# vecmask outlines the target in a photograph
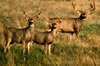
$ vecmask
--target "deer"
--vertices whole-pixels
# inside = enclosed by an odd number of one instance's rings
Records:
[[[55,23],[53,24],[48,28],[52,30],[46,31],[42,31],[34,30],[34,34],[32,34],[33,39],[32,37],[32,43],[36,43],[37,44],[45,46],[44,47],[44,52],[49,54],[50,56],[51,54],[51,46],[54,42],[56,35],[58,31],[58,28],[56,27],[59,27],[59,23]],[[30,49],[30,46],[29,47]]]
[[[4,35],[6,42],[4,50],[5,53],[7,50],[7,49],[10,50],[10,44],[13,44],[14,42],[18,43],[22,43],[23,47],[23,53],[25,53],[26,49],[26,44],[27,46],[26,42],[27,44],[32,38],[31,34],[35,33],[34,32],[34,21],[38,19],[39,17],[37,16],[39,16],[41,12],[40,12],[36,15],[33,17],[29,17],[26,13],[24,9],[23,13],[24,12],[25,19],[27,20],[28,24],[28,26],[24,28],[15,28],[9,27],[11,28],[5,28],[4,31]]]
[[[54,23],[60,22],[60,24],[59,31],[63,33],[70,33],[71,35],[75,34],[78,39],[79,37],[79,33],[81,28],[85,21],[85,20],[89,14],[95,13],[94,12],[96,8],[95,7],[95,1],[93,0],[91,0],[90,5],[90,9],[88,10],[81,10],[77,9],[76,4],[74,1],[76,0],[72,0],[72,6],[75,11],[79,14],[79,17],[71,18],[73,17],[67,18],[59,18],[53,17],[55,18],[49,18],[48,22],[52,25]]]

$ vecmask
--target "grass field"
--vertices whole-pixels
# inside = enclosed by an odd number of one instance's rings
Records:
[[[80,33],[81,43],[77,43],[76,39],[73,39],[70,44],[68,35],[61,33],[56,37],[57,42],[52,45],[52,54],[50,55],[44,53],[42,46],[34,44],[31,48],[31,52],[28,54],[23,55],[22,50],[22,46],[12,46],[10,52],[6,53],[3,52],[3,48],[5,44],[5,42],[3,34],[3,28],[6,27],[11,27],[22,28],[27,26],[27,23],[24,17],[23,10],[24,9],[26,9],[26,13],[30,16],[33,16],[37,14],[37,12],[38,6],[41,11],[42,12],[35,24],[35,29],[42,30],[48,29],[47,28],[47,22],[49,18],[56,17],[78,17],[77,13],[76,13],[72,7],[71,2],[71,0],[41,0],[40,4],[39,1],[40,0],[0,0],[0,66],[100,66],[100,7],[99,9],[100,4],[100,0],[95,0],[96,5],[96,9],[94,13],[90,15],[89,15],[81,29]],[[77,0],[78,8],[83,10],[89,8],[89,1],[91,0]]]

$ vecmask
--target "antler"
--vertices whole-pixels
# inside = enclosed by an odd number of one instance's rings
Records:
[[[33,15],[33,19],[35,19],[35,20],[39,18],[38,16],[41,14],[40,7],[41,0],[39,0],[37,10],[36,12],[38,12],[34,17]]]
[[[88,13],[90,14],[93,13],[96,8],[95,7],[95,1],[93,0],[91,0],[90,5],[90,9]]]
[[[27,15],[25,9],[23,11],[26,21],[27,20],[31,19],[34,20],[38,19],[40,17],[38,17],[41,13],[39,6],[37,7],[37,11],[35,11],[39,13],[38,14],[34,16],[30,17],[31,16]],[[40,0],[39,1],[39,5],[40,5]]]
[[[26,21],[27,20],[30,18],[31,18],[31,17],[27,15],[25,9],[23,11]]]
[[[41,10],[37,15],[33,16],[33,20],[35,20],[39,18],[38,16],[41,14]]]
[[[72,7],[75,9],[73,10],[77,10],[76,8],[76,4],[77,3],[73,2],[75,0],[72,0]]]
[[[80,10],[76,7],[77,5],[74,1],[76,0],[72,0],[72,6],[75,11],[80,14],[81,11],[82,13],[82,10]]]
[[[89,14],[93,13],[96,8],[95,7],[95,1],[93,0],[91,0],[90,5],[90,9],[86,12]],[[76,7],[76,3],[74,1],[76,0],[72,0],[72,6],[77,13],[80,13],[84,11],[80,10]]]

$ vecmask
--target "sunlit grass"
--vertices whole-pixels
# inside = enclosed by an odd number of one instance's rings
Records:
[[[25,9],[26,9],[26,13],[30,16],[35,16],[38,6],[40,6],[39,7],[41,11],[41,15],[40,15],[38,20],[35,21],[35,29],[37,29],[44,30],[48,28],[47,23],[48,19],[54,17],[69,17],[73,16],[77,17],[75,12],[72,8],[70,4],[71,2],[71,0],[50,0],[52,1],[46,0],[40,0],[43,1],[39,4],[38,3],[40,2],[37,0],[29,0],[31,1],[24,0],[18,1],[20,0],[0,0],[0,66],[37,66],[74,66],[78,66],[76,65],[83,66],[95,66],[95,64],[100,65],[100,39],[100,24],[99,22],[100,20],[96,18],[100,18],[99,15],[100,14],[99,11],[100,10],[99,7],[98,9],[99,5],[97,1],[96,4],[98,10],[91,16],[93,19],[89,18],[91,19],[91,21],[89,21],[87,20],[83,25],[80,31],[81,45],[80,47],[76,41],[76,38],[72,40],[70,44],[68,45],[69,40],[70,42],[69,36],[66,36],[66,34],[61,34],[57,35],[56,40],[58,40],[58,42],[53,44],[52,47],[51,55],[45,54],[43,50],[39,44],[39,47],[34,45],[34,47],[32,46],[29,55],[27,52],[24,54],[23,55],[22,48],[23,47],[14,47],[12,46],[9,52],[5,53],[3,47],[5,46],[5,42],[3,34],[3,32],[2,32],[4,27],[14,27],[19,28],[28,26],[24,16],[23,11]],[[91,22],[92,20],[94,20],[92,25]],[[84,8],[88,7],[86,6],[82,7]],[[84,44],[85,46],[85,47],[83,46]],[[100,0],[95,0],[98,1]]]
[[[39,66],[46,65],[60,65],[69,64],[69,65],[74,63],[75,65],[80,64],[80,65],[87,64],[92,64],[92,62],[88,63],[83,61],[83,60],[90,61],[92,61],[90,60],[94,58],[92,57],[95,57],[95,59],[100,60],[98,59],[97,58],[100,57],[100,52],[99,48],[93,48],[89,47],[87,48],[78,46],[74,44],[69,46],[60,44],[56,44],[52,46],[52,53],[51,55],[45,54],[43,50],[39,48],[33,47],[31,47],[31,51],[28,55],[27,53],[25,54],[22,53],[22,48],[20,47],[15,47],[11,48],[11,51],[7,53],[2,52],[2,50],[0,50],[0,65],[4,66],[10,64],[14,66],[18,65],[20,66],[24,66],[24,64],[31,66],[35,65],[35,66],[39,65],[37,66],[41,65]],[[83,59],[81,58],[83,57],[87,57],[87,58],[90,57],[90,59],[86,60],[86,58]],[[96,63],[98,63],[97,61]],[[82,61],[79,61],[80,60]]]

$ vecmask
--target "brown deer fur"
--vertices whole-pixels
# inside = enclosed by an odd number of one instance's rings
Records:
[[[4,31],[4,35],[6,42],[5,52],[6,52],[6,48],[9,48],[10,47],[10,43],[15,43],[13,42],[21,43],[22,41],[23,45],[23,52],[25,52],[25,46],[26,42],[27,42],[31,40],[31,33],[34,33],[34,24],[32,22],[30,25],[30,21],[28,27],[19,29],[17,28],[6,28]]]
[[[76,10],[75,5],[75,3],[73,3],[73,0],[72,0],[72,4],[73,8],[80,14],[80,16],[75,18],[50,18],[48,22],[52,24],[54,23],[61,22],[60,25],[59,29],[61,32],[70,33],[72,34],[75,33],[77,37],[78,37],[78,36],[80,29],[82,26],[84,22],[84,19],[86,19],[88,14],[94,13],[93,12],[95,9],[95,4],[94,0],[93,1],[93,3],[90,3],[90,5],[91,9],[88,11],[86,11]]]
[[[21,29],[15,28],[5,28],[4,32],[4,36],[6,41],[5,50],[4,49],[5,53],[7,48],[10,49],[10,43],[14,43],[15,42],[24,44],[23,45],[23,54],[25,52],[26,44],[27,43],[30,41],[31,41],[32,37],[31,34],[34,34],[34,27],[33,18],[31,18],[29,17],[24,13],[27,21],[28,21],[29,24],[28,25],[26,28],[19,28]],[[37,16],[41,14],[39,13],[38,15],[34,17],[34,19],[37,19],[39,17]]]
[[[33,42],[34,43],[38,43],[36,44],[44,45],[44,50],[46,54],[48,52],[50,56],[51,52],[51,46],[53,43],[56,36],[57,31],[57,27],[60,26],[58,24],[54,24],[50,27],[51,31],[46,31],[42,32],[35,30],[33,36],[33,40],[32,38]]]

